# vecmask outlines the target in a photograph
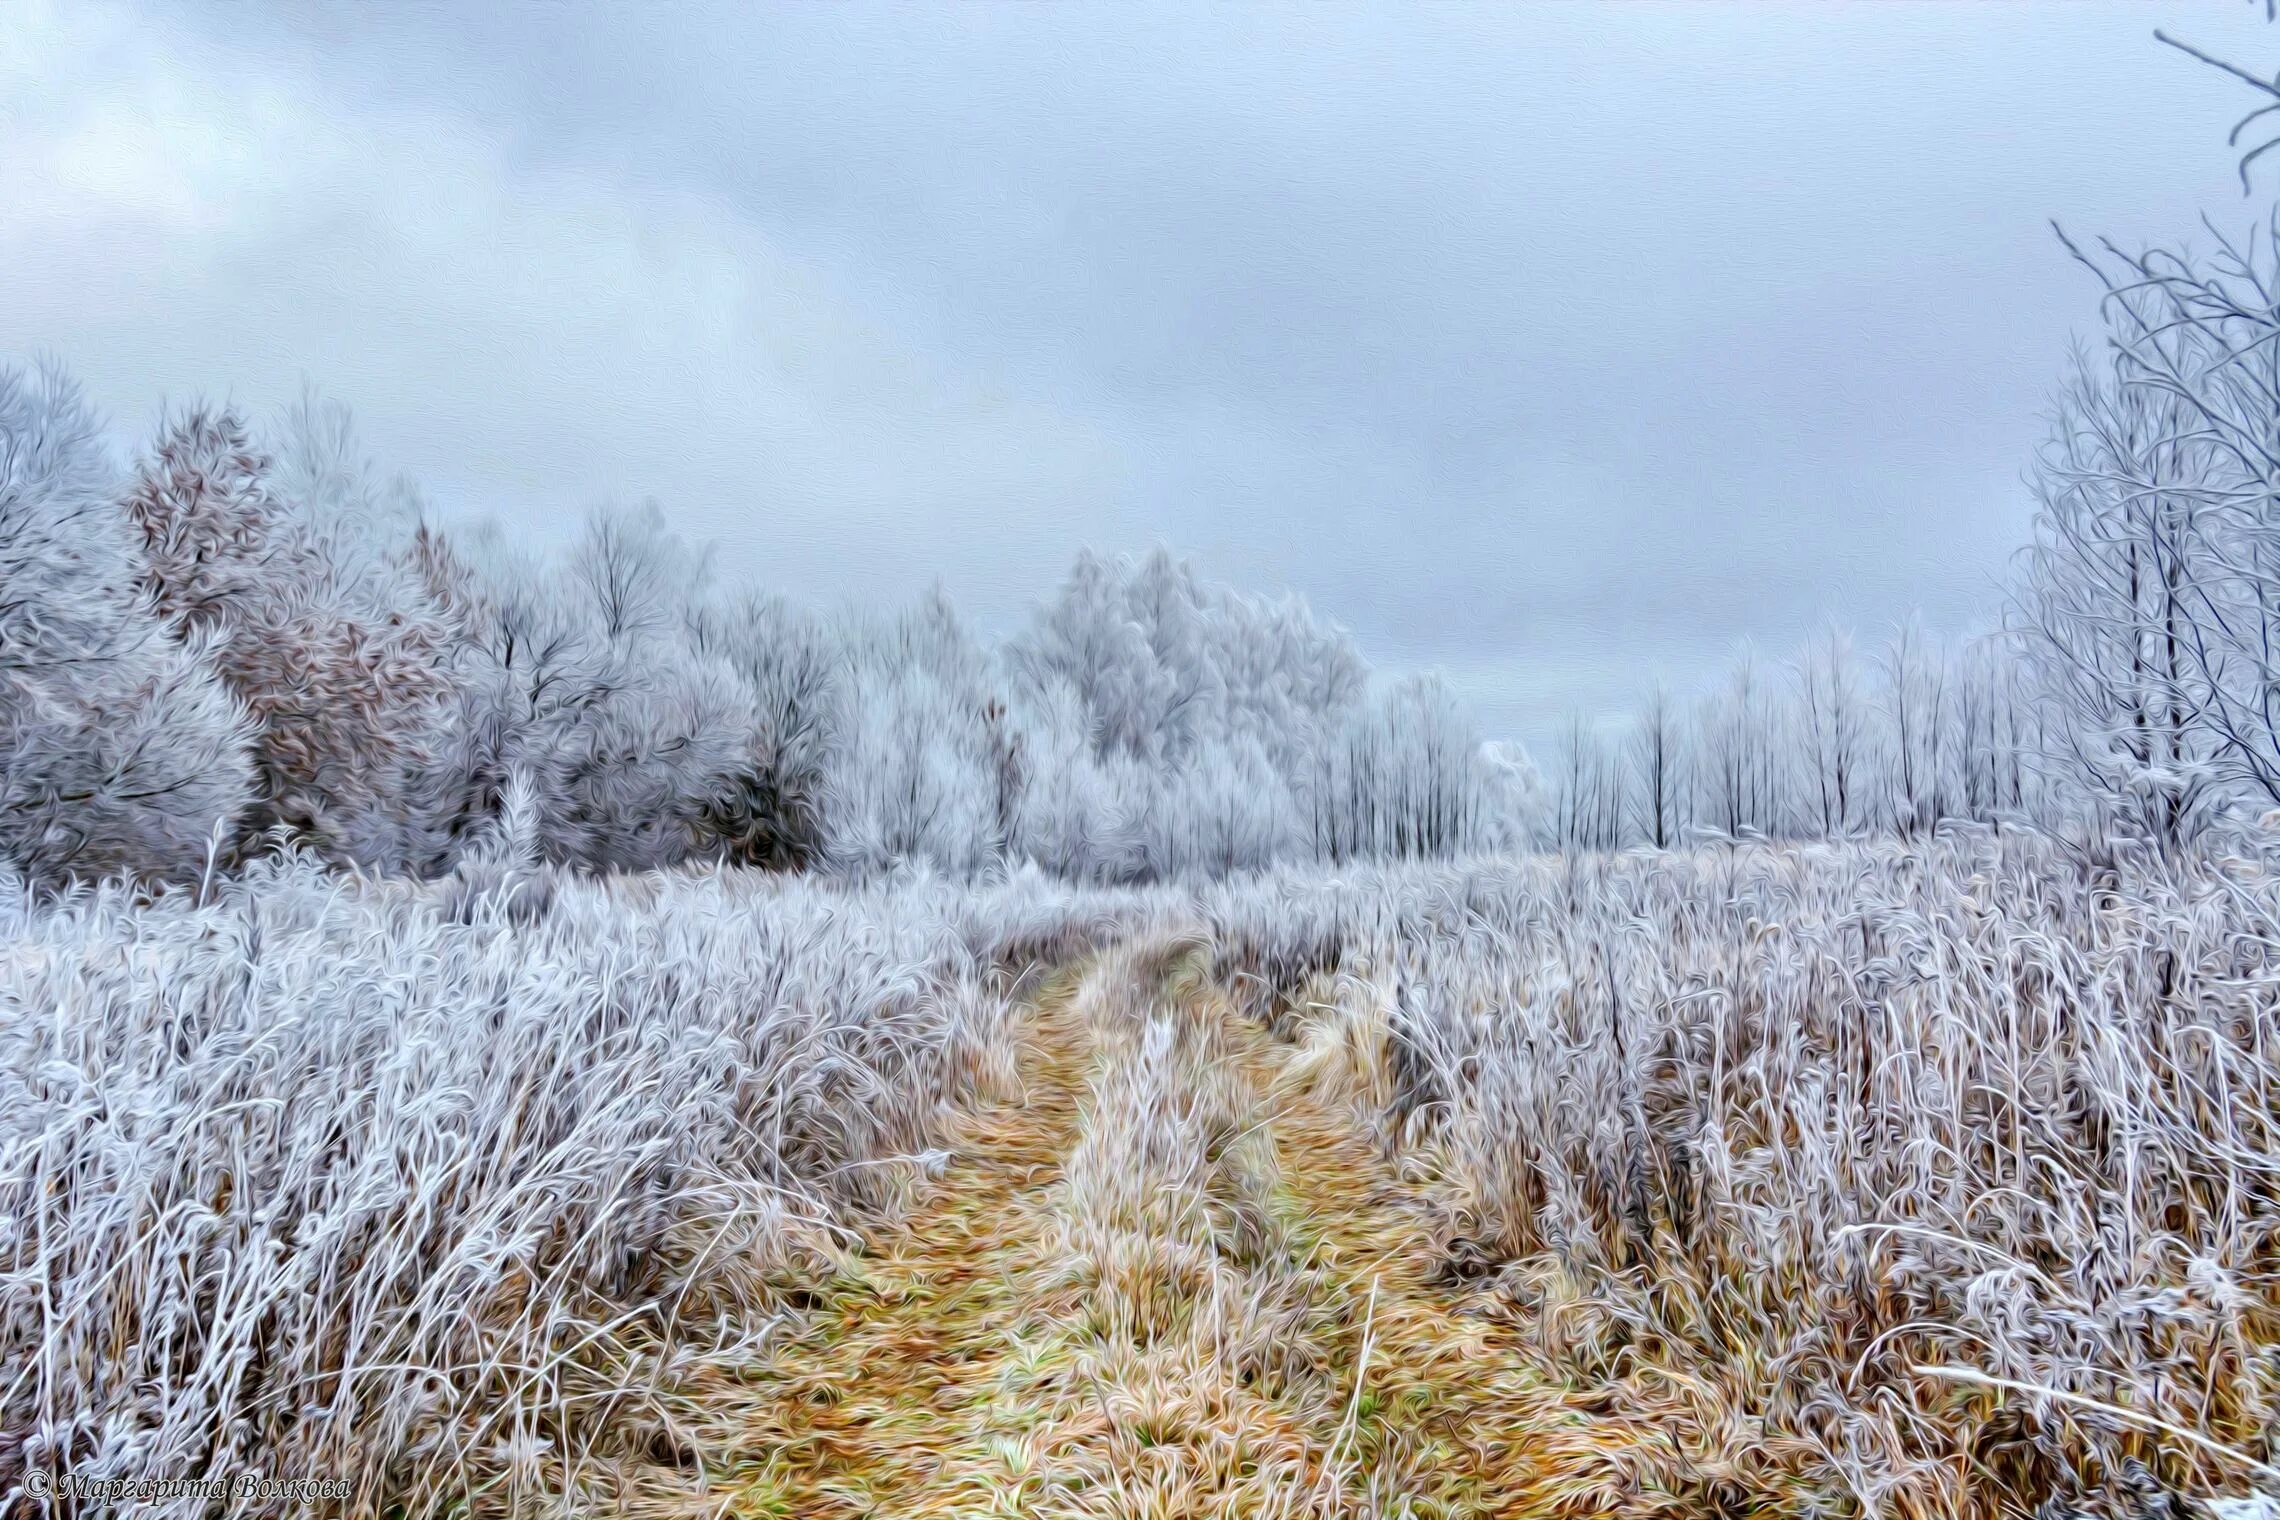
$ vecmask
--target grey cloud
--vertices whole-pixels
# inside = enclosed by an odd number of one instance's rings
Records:
[[[2242,101],[2148,36],[2157,20],[2260,59],[2272,41],[2251,11],[1889,6],[1797,10],[1615,9],[603,7],[230,7],[41,25],[38,106],[0,128],[0,185],[42,208],[0,231],[0,346],[52,346],[131,424],[166,391],[285,392],[305,373],[357,407],[378,450],[427,479],[446,503],[541,535],[595,499],[654,496],[733,573],[819,596],[905,597],[938,575],[988,625],[1009,625],[1081,544],[1192,551],[1213,574],[1305,593],[1387,666],[1444,664],[1496,729],[1541,741],[1569,707],[1619,709],[1653,676],[1702,673],[1744,636],[1776,650],[1831,612],[1871,629],[1919,605],[1945,627],[1982,618],[2028,513],[2019,479],[2068,336],[2093,326],[2092,293],[2044,223],[2162,236],[2239,205],[2221,135]]]

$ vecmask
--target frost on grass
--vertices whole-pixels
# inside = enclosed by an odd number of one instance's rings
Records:
[[[689,1389],[745,1365],[799,1317],[788,1283],[890,1223],[955,1107],[1009,1091],[1004,1014],[1032,967],[1178,936],[1167,968],[1286,1045],[1285,1079],[1361,1115],[1419,1210],[1447,1299],[1588,1404],[1616,1466],[1544,1513],[2002,1515],[2056,1502],[2095,1515],[2144,1513],[2144,1494],[2240,1495],[2271,1483],[2280,1388],[2280,1050],[2280,893],[2252,860],[2091,871],[2039,839],[1974,835],[1919,842],[1293,873],[1192,890],[1080,891],[1029,876],[982,891],[917,881],[862,889],[718,870],[551,883],[551,899],[527,907],[507,841],[495,883],[363,884],[294,860],[152,902],[113,888],[40,904],[16,881],[0,908],[0,1484],[33,1468],[148,1476],[249,1466],[353,1472],[365,1502],[497,1510],[563,1492],[602,1495],[629,1464],[697,1463]],[[1071,1282],[1119,1337],[1162,1340],[1208,1260],[1274,1256],[1282,1229],[1218,1035],[1152,1003],[1126,1013],[1069,1168]]]
[[[1447,1276],[1473,1285],[1545,1366],[1597,1393],[1606,1418],[1660,1433],[1627,1511],[1997,1515],[2056,1501],[2104,1513],[2145,1514],[2143,1493],[2222,1494],[2280,1478],[2280,891],[2267,867],[2238,859],[2105,874],[2032,837],[1961,836],[1922,845],[1744,849],[1434,868],[1224,890],[1211,903],[1224,963],[1282,980],[1330,971],[1356,1006],[1379,1006],[1390,1027],[1381,1129],[1443,1211]]]
[[[990,1032],[980,964],[937,896],[869,897],[706,876],[558,886],[543,918],[520,925],[489,896],[447,913],[441,892],[345,883],[291,861],[255,871],[199,904],[186,895],[138,905],[112,889],[41,907],[11,888],[0,994],[0,1485],[13,1493],[33,1467],[94,1477],[300,1470],[354,1475],[360,1494],[446,1503],[498,1479],[542,1491],[564,1471],[669,1436],[675,1415],[654,1391],[688,1361],[736,1356],[775,1322],[772,1273],[843,1241],[847,1227],[885,1206]]]

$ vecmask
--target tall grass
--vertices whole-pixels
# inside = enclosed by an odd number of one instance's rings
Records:
[[[1549,1367],[1602,1393],[1607,1416],[1653,1429],[1635,1511],[1996,1515],[2054,1502],[2152,1514],[2150,1494],[2223,1492],[2280,1478],[2280,885],[2264,863],[2236,860],[2115,871],[2084,868],[2045,840],[1971,835],[1916,845],[1713,850],[1388,873],[1314,885],[1282,880],[1222,892],[1214,906],[1223,959],[1297,992],[1291,973],[1337,969],[1345,997],[1379,1005],[1393,1030],[1387,1143],[1431,1158],[1452,1279],[1474,1279]]]
[[[111,890],[36,909],[18,892],[0,910],[0,1508],[14,1507],[33,1468],[90,1477],[315,1472],[353,1476],[362,1508],[554,1487],[597,1454],[675,1449],[673,1409],[657,1394],[690,1359],[733,1357],[777,1318],[770,1276],[887,1205],[990,1032],[1002,995],[937,893],[851,894],[704,875],[556,885],[544,916],[518,924],[496,896],[454,905],[443,892],[362,885],[290,865],[253,874],[202,905],[185,896],[140,905]]]
[[[2087,866],[2046,840],[1971,834],[1925,841],[1467,863],[1084,893],[1028,876],[985,889],[910,880],[855,889],[728,871],[429,887],[342,880],[292,862],[152,902],[112,888],[41,906],[11,883],[0,898],[0,1508],[17,1506],[33,1469],[96,1476],[345,1472],[364,1507],[503,1509],[549,1495],[606,1503],[617,1466],[694,1461],[685,1393],[705,1366],[741,1367],[796,1307],[785,1290],[808,1264],[890,1219],[965,1095],[1008,1069],[1000,1016],[1031,968],[1201,927],[1217,981],[1267,1027],[1321,1039],[1430,1217],[1446,1290],[1602,1412],[1633,1489],[1625,1513],[2001,1516],[2055,1503],[2104,1514],[2158,1513],[2164,1496],[2275,1487],[2280,1404],[2280,882],[2260,859]],[[1144,1039],[1099,1103],[1148,1106]],[[1119,1149],[1096,1194],[1153,1198]]]

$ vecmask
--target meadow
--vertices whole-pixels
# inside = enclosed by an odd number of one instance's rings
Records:
[[[0,1512],[51,1515],[1013,1517],[1872,1517],[1876,1520],[2272,1520],[2280,1503],[2280,251],[2279,222],[2211,251],[2067,244],[2103,284],[2104,350],[2077,353],[2029,477],[2035,518],[2001,607],[1970,626],[1822,627],[1779,657],[1739,646],[1721,675],[1573,720],[1544,755],[1486,734],[1445,677],[1372,667],[1351,632],[1303,602],[1221,586],[1176,555],[1083,552],[1017,628],[972,625],[946,595],[818,609],[710,575],[721,556],[647,511],[599,508],[557,553],[432,503],[367,457],[347,409],[310,392],[272,421],[192,401],[128,455],[61,366],[0,367]],[[742,563],[768,563],[770,504],[739,503]]]
[[[0,1023],[0,1477],[18,1498],[35,1469],[101,1477],[255,1470],[352,1476],[358,1512],[1168,1515],[2019,1514],[2047,1504],[2135,1514],[2271,1483],[2280,1365],[2275,1259],[2280,905],[2264,855],[2104,865],[2030,835],[1959,830],[1934,841],[1457,861],[1136,889],[1076,890],[1032,874],[978,887],[919,878],[854,886],[715,869],[583,880],[494,842],[475,869],[433,884],[346,880],[294,859],[151,901],[114,887],[44,905],[10,890]]]

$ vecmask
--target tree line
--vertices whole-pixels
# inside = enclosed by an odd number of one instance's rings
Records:
[[[601,872],[704,863],[868,874],[912,866],[963,876],[1033,867],[1076,880],[1130,882],[1255,869],[1291,859],[1373,859],[1510,848],[1528,835],[1522,775],[1487,752],[1457,702],[1435,679],[1375,676],[1346,634],[1295,600],[1264,601],[1208,583],[1163,551],[1139,561],[1085,554],[1025,628],[1001,642],[980,638],[939,591],[902,610],[819,613],[764,593],[711,585],[703,556],[668,532],[656,511],[595,513],[567,554],[534,556],[492,529],[451,533],[429,518],[410,486],[379,481],[341,408],[304,400],[264,439],[232,410],[195,407],[168,420],[131,468],[110,459],[94,417],[67,377],[54,369],[0,372],[0,857],[38,886],[125,873],[151,882],[191,880],[285,847],[368,873],[438,876],[496,831],[512,789],[533,851],[556,864]]]
[[[67,375],[0,367],[0,863],[42,888],[122,873],[150,882],[195,880],[285,847],[364,872],[435,877],[500,830],[511,790],[529,851],[559,865],[606,872],[705,862],[861,874],[916,867],[964,876],[1029,868],[1101,883],[1522,848],[1671,848],[1702,838],[1915,835],[1960,822],[2084,829],[2179,849],[2213,828],[2280,810],[2280,210],[2247,237],[2143,248],[2065,243],[2099,283],[2104,345],[2075,355],[2030,476],[2037,509],[2002,626],[1959,643],[1907,621],[1866,654],[1835,626],[1775,663],[1745,651],[1714,690],[1685,697],[1657,688],[1626,726],[1571,722],[1546,783],[1523,750],[1482,740],[1442,682],[1374,674],[1346,633],[1305,607],[1213,586],[1164,551],[1139,561],[1088,554],[1010,639],[980,637],[939,591],[908,608],[820,613],[759,591],[711,585],[705,559],[646,512],[598,512],[566,555],[530,555],[494,529],[445,530],[408,485],[379,479],[341,408],[306,399],[262,435],[230,408],[191,407],[123,466]],[[2280,87],[2222,64],[2273,102]]]
[[[1571,718],[1559,746],[1542,842],[1569,849],[1671,848],[1704,838],[1814,839],[1928,834],[1951,822],[2051,824],[2069,795],[2042,761],[2049,720],[2003,634],[1941,641],[1910,618],[1879,647],[1863,655],[1848,632],[1829,623],[1789,658],[1769,663],[1745,648],[1719,683],[1689,702],[1658,684],[1628,723],[1612,730]]]
[[[1686,704],[1657,689],[1631,723],[1613,734],[1575,720],[1558,755],[1546,841],[1583,849],[1668,844],[1696,836],[1832,837],[1870,831],[1911,834],[1957,820],[2079,830],[2174,851],[2217,829],[2280,811],[2280,207],[2236,237],[2204,218],[2205,243],[2083,244],[2058,231],[2066,252],[2096,279],[2103,343],[2073,353],[2029,476],[2036,509],[2000,627],[1958,645],[1931,640],[1911,621],[1864,661],[1834,628],[1770,671],[1745,652],[1720,688]],[[2160,39],[2255,89],[2260,101],[2233,137],[2280,109],[2280,84],[2164,36]],[[2267,137],[2240,161],[2244,191],[2251,166],[2280,143]]]

